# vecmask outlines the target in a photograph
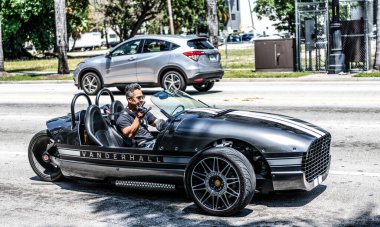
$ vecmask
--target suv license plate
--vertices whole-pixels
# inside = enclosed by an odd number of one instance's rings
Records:
[[[217,59],[216,55],[209,55],[210,62],[211,61],[217,61]]]

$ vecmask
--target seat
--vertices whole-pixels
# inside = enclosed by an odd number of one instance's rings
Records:
[[[122,103],[118,100],[112,102],[110,107],[110,111],[111,113],[109,117],[111,125],[116,126],[116,123],[120,113],[124,110],[124,107]]]
[[[85,127],[91,142],[91,144],[106,147],[128,147],[132,146],[132,141],[127,139],[121,135],[107,123],[104,119],[98,106],[94,105],[90,105],[87,109],[85,119]]]

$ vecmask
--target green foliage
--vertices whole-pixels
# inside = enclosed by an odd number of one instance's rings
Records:
[[[186,28],[188,34],[207,33],[208,28],[207,23],[206,7],[203,0],[176,0],[172,2],[172,10],[174,26],[175,33],[178,34],[182,33],[182,28]],[[221,30],[227,24],[229,17],[228,5],[225,0],[218,0],[218,18],[220,25]],[[165,8],[162,12],[163,17],[162,22],[163,25],[169,25],[169,18],[168,9]]]
[[[151,20],[155,18],[161,11],[164,7],[167,1],[165,0],[148,1],[132,0],[112,0],[102,6],[104,14],[110,26],[117,34],[122,40],[124,40],[137,34],[143,23]]]
[[[54,44],[54,39],[53,39],[55,31],[54,16],[54,7],[51,0],[2,0],[0,3],[0,10],[2,15],[3,35],[3,43],[4,53],[7,58],[18,58],[24,55],[26,51],[23,48],[23,44],[27,41],[32,41],[37,49],[46,50]]]
[[[295,30],[295,17],[294,0],[256,0],[256,5],[255,3],[254,11],[258,14],[258,18],[261,19],[263,15],[269,17],[269,19],[273,21],[278,21],[274,25],[277,30],[288,31],[294,34]]]
[[[89,27],[89,19],[88,21],[89,14],[89,0],[67,0],[66,5],[67,27],[67,29],[68,37],[72,37],[75,39],[79,39],[83,33],[87,31]]]
[[[3,43],[4,53],[6,58],[19,58],[30,57],[23,47],[26,42],[31,42],[37,50],[45,51],[51,49],[56,45],[55,34],[55,23],[54,0],[0,0],[0,12],[2,17]],[[68,34],[77,34],[83,32],[87,28],[88,20],[88,0],[66,0],[67,24]]]

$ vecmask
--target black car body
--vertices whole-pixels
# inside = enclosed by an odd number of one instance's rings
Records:
[[[227,200],[234,196],[233,188],[229,196],[229,179],[237,178],[240,187],[249,184],[250,191],[259,190],[263,192],[294,189],[311,190],[325,180],[328,174],[330,163],[330,134],[319,127],[295,118],[268,113],[212,108],[180,91],[162,91],[152,96],[152,100],[168,118],[163,128],[156,135],[156,142],[153,149],[131,147],[125,139],[111,144],[97,135],[102,130],[92,128],[104,124],[100,118],[107,118],[111,117],[99,115],[99,107],[93,105],[87,96],[90,105],[87,109],[75,113],[74,108],[76,99],[84,94],[76,95],[72,102],[71,115],[53,119],[47,122],[47,135],[53,141],[38,149],[36,139],[32,139],[29,149],[29,158],[34,171],[46,180],[57,180],[60,173],[64,176],[96,180],[121,180],[125,182],[150,182],[164,184],[183,185],[199,207],[209,214],[228,215],[235,213],[247,204],[254,192],[232,201]],[[201,194],[197,197],[196,178],[199,171],[202,179],[198,185],[206,184],[205,188],[210,192],[210,198],[221,198],[221,205],[202,202]],[[41,175],[36,166],[46,167],[53,164],[52,177]],[[234,174],[228,173],[222,174],[229,164]],[[111,112],[119,112],[113,109],[117,101],[112,101]],[[112,118],[110,122],[111,128],[107,126],[104,132],[112,129]],[[240,205],[229,207],[229,201]],[[247,170],[239,171],[240,166],[247,167]],[[239,188],[236,195],[244,194]],[[225,201],[222,193],[226,194]],[[99,139],[100,143],[93,141]],[[254,182],[246,182],[247,179]]]

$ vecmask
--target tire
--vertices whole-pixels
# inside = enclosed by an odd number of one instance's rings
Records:
[[[161,83],[162,88],[166,90],[171,89],[179,90],[184,91],[186,90],[186,83],[182,75],[177,71],[169,71],[165,73],[162,78]]]
[[[99,77],[96,73],[92,72],[88,72],[84,74],[81,80],[81,87],[87,95],[96,95],[97,93],[102,87],[101,81]]]
[[[35,135],[31,140],[28,149],[28,156],[29,162],[34,172],[41,178],[45,181],[54,182],[63,179],[62,173],[60,169],[53,166],[52,164],[44,162],[42,158],[42,155],[46,149],[47,145],[51,142],[52,137],[50,135],[46,130],[42,130]]]
[[[227,216],[235,214],[249,204],[253,197],[256,185],[256,180],[254,170],[252,166],[245,156],[233,148],[222,147],[208,149],[202,153],[192,161],[186,171],[185,180],[186,191],[198,207],[207,214],[221,216]]]
[[[208,91],[214,86],[215,82],[213,81],[209,82],[205,82],[207,83],[193,85],[193,86],[197,91],[202,92],[206,92]]]
[[[124,94],[125,94],[125,86],[117,86],[116,88],[121,92]]]

